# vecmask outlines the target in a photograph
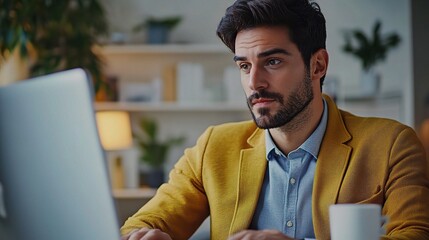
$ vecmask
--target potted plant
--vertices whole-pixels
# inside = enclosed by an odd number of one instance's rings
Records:
[[[158,18],[150,17],[141,23],[137,25],[133,28],[134,32],[139,32],[146,28],[147,34],[147,43],[152,44],[165,44],[168,40],[169,34],[181,21],[183,17],[177,16],[172,16],[174,17]]]
[[[134,136],[141,151],[141,155],[140,159],[143,163],[147,164],[150,168],[148,172],[144,174],[143,179],[147,185],[154,188],[159,187],[164,181],[164,175],[163,166],[167,159],[170,148],[176,145],[183,143],[185,139],[184,137],[175,137],[169,138],[163,142],[158,139],[158,125],[154,120],[146,118],[142,118],[139,123],[139,133],[134,133]]]
[[[372,36],[367,36],[362,30],[358,29],[347,31],[344,33],[345,43],[342,48],[345,53],[350,54],[360,60],[362,69],[361,89],[363,95],[373,96],[378,93],[380,82],[380,76],[375,72],[374,67],[376,64],[384,60],[387,56],[388,51],[399,45],[401,39],[399,35],[395,33],[392,33],[381,35],[381,23],[378,19],[374,25],[372,31]]]
[[[63,70],[79,67],[86,69],[93,77],[95,89],[98,90],[106,86],[103,81],[101,58],[94,48],[98,43],[97,37],[107,34],[107,23],[103,7],[98,0],[88,0],[84,1],[68,0],[47,1],[43,0],[24,1],[20,0],[2,0],[0,11],[0,54],[3,58],[3,62],[7,61],[12,55],[26,60],[28,64],[27,69],[19,69],[19,71],[28,71],[28,78]]]

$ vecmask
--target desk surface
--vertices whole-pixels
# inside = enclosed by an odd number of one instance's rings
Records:
[[[121,188],[119,189],[113,189],[112,192],[113,197],[117,199],[148,199],[152,198],[155,194],[157,190],[158,189],[148,188],[141,188],[131,189]]]

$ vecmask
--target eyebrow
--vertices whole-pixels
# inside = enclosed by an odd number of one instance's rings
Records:
[[[261,58],[269,56],[275,54],[280,54],[291,55],[291,53],[284,49],[279,48],[275,48],[273,49],[272,49],[262,52],[257,55],[258,58]],[[243,61],[247,59],[246,57],[240,56],[234,56],[233,59],[235,62],[239,61]]]

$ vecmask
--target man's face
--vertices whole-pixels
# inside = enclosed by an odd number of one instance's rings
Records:
[[[306,68],[300,53],[296,45],[290,41],[288,30],[284,27],[258,27],[240,31],[237,35],[235,46],[235,55],[234,59],[241,72],[241,81],[247,97],[247,103],[254,119],[258,127],[266,129],[284,126],[305,110],[313,99],[313,84],[310,78],[310,72]]]

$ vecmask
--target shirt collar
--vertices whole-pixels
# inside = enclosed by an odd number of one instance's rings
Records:
[[[320,121],[317,127],[306,141],[302,144],[296,149],[301,149],[307,152],[313,156],[317,161],[317,158],[322,140],[326,129],[328,116],[328,107],[326,102],[323,98],[323,104],[324,108],[322,116]],[[272,156],[274,153],[278,154],[282,152],[277,148],[267,128],[265,131],[266,159],[269,160],[273,159]]]

